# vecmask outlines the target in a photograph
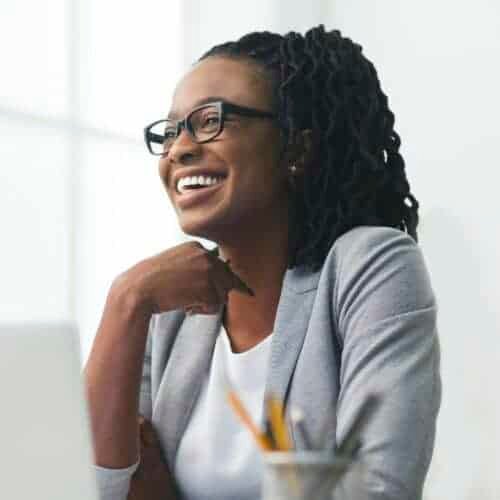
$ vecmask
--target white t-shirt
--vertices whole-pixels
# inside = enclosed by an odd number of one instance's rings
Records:
[[[221,331],[216,342],[210,368],[180,443],[175,464],[175,478],[185,500],[234,500],[254,500],[259,497],[263,463],[261,453],[248,429],[241,423],[227,402],[227,379],[256,424],[262,425],[264,393],[272,334],[249,350],[242,353],[233,353],[225,328],[221,325]],[[126,500],[131,477],[139,463],[124,469],[107,469],[96,466],[98,485],[101,500]]]
[[[175,476],[179,487],[186,500],[247,500],[259,498],[263,463],[261,453],[251,434],[238,418],[227,402],[227,390],[226,373],[231,385],[245,406],[253,421],[260,425],[263,411],[264,392],[271,341],[271,335],[249,350],[242,353],[233,353],[224,326],[217,339],[209,373],[205,381],[185,432],[180,442],[175,465]]]

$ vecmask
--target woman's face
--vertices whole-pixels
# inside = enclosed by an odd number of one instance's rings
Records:
[[[195,143],[186,131],[182,130],[166,156],[161,158],[159,165],[159,173],[178,216],[180,226],[185,233],[220,242],[229,241],[239,235],[263,234],[267,228],[272,231],[278,223],[285,228],[288,215],[286,169],[280,162],[281,141],[277,124],[271,119],[230,114],[225,122],[223,132],[212,141],[201,144]],[[192,109],[209,100],[227,102],[264,111],[273,111],[271,83],[264,76],[260,69],[251,62],[239,61],[221,57],[209,57],[192,68],[179,83],[173,97],[169,118],[177,120],[184,118]],[[179,192],[177,184],[181,177],[206,175],[223,177],[222,182],[208,188]]]

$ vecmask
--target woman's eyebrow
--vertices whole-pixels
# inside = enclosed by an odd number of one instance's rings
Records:
[[[209,96],[200,99],[194,102],[193,105],[187,113],[182,114],[175,110],[170,110],[167,116],[168,119],[175,120],[180,116],[184,117],[191,110],[199,106],[217,101],[221,101],[229,103],[225,97],[219,96]]]

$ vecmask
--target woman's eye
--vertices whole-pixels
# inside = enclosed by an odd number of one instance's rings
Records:
[[[219,121],[219,119],[217,115],[213,116],[209,116],[205,118],[204,123],[206,125],[210,125],[217,124]]]
[[[174,129],[166,129],[164,133],[165,140],[166,139],[170,139],[175,138],[176,134],[176,130]]]

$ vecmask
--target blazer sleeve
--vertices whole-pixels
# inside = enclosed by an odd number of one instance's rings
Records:
[[[423,485],[432,454],[435,436],[435,426],[441,398],[441,385],[439,369],[440,354],[436,326],[436,303],[422,254],[414,240],[401,231],[389,228],[364,227],[350,231],[338,240],[333,253],[336,271],[333,303],[337,334],[341,349],[340,390],[337,408],[337,443],[342,442],[351,422],[369,393],[376,392],[380,397],[380,402],[361,436],[360,458],[364,465],[363,486],[365,498],[381,500],[415,500],[421,498]]]

